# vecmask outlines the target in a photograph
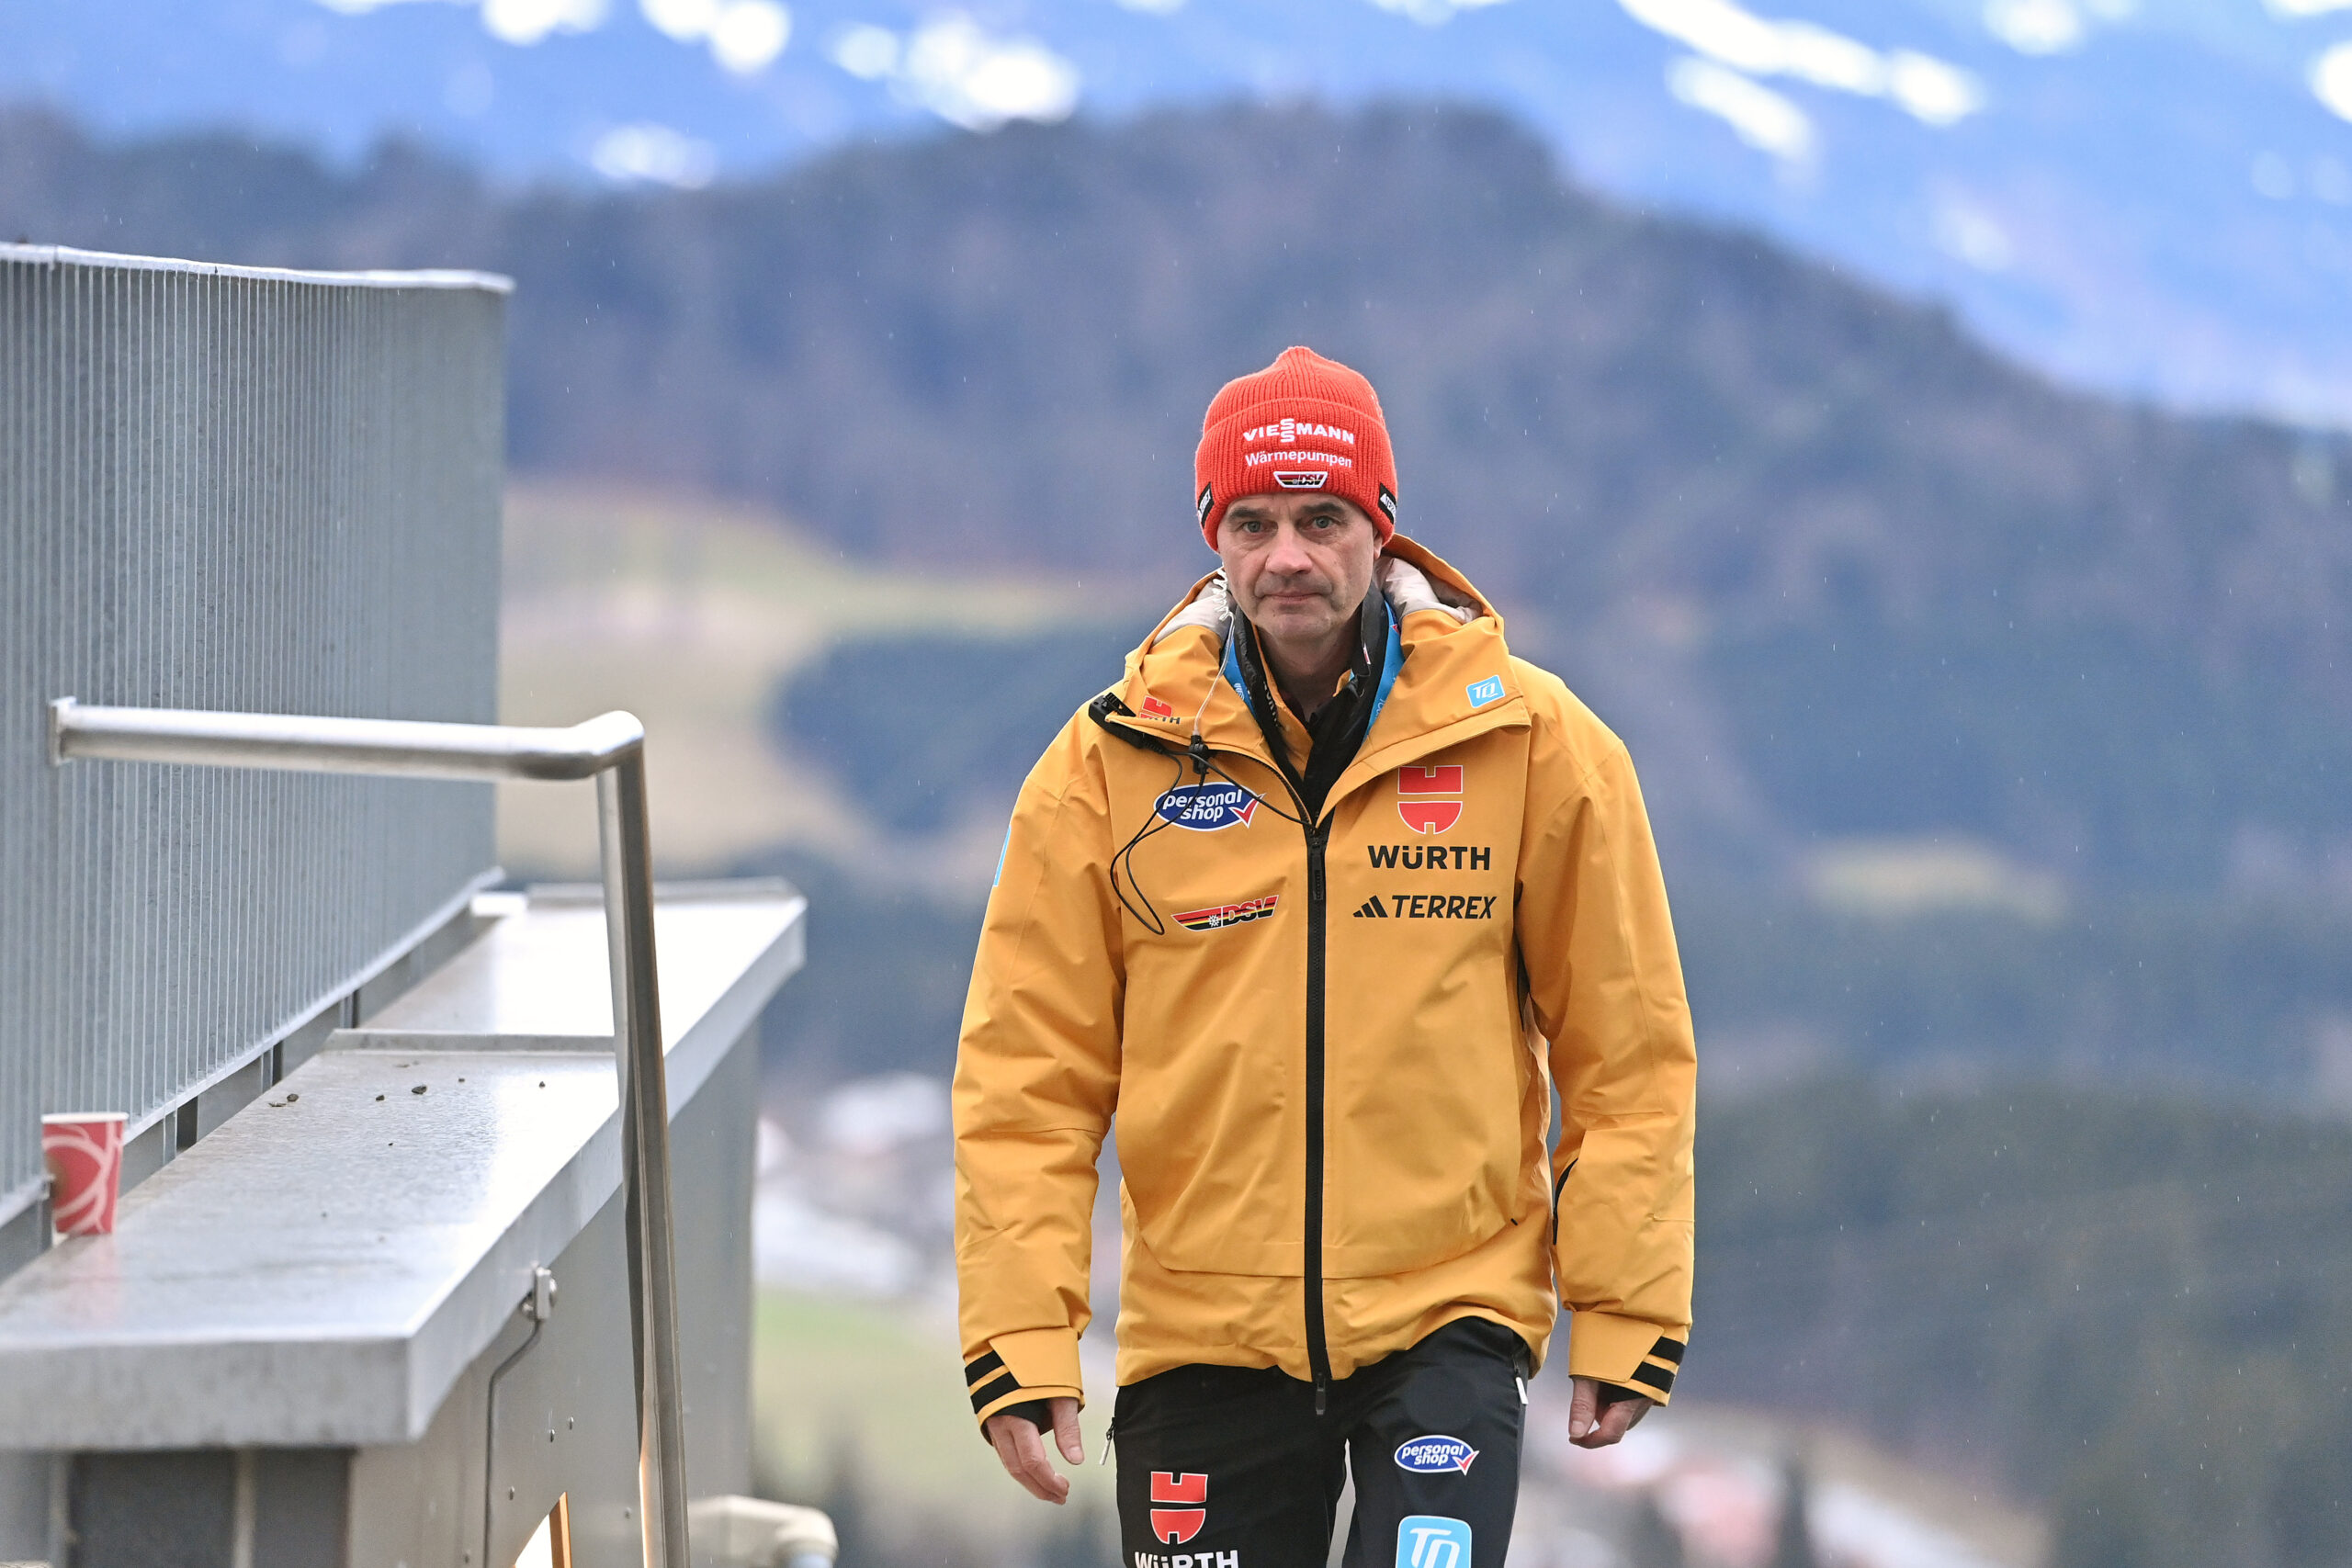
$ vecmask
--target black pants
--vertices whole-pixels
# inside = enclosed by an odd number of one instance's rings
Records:
[[[1357,1498],[1344,1560],[1349,1568],[1503,1568],[1515,1509],[1524,1408],[1518,1381],[1527,1365],[1526,1347],[1514,1332],[1480,1318],[1450,1323],[1414,1346],[1329,1385],[1326,1414],[1317,1416],[1311,1386],[1276,1371],[1189,1365],[1118,1390],[1114,1425],[1124,1568],[1323,1568],[1343,1484],[1343,1464],[1352,1465]]]

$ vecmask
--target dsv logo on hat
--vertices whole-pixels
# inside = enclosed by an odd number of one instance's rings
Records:
[[[1193,1505],[1180,1507],[1153,1506],[1150,1510],[1150,1522],[1154,1538],[1173,1546],[1190,1541],[1204,1526],[1208,1477],[1204,1473],[1152,1472],[1150,1476],[1150,1500],[1154,1505],[1171,1504]]]
[[[1291,470],[1276,469],[1273,476],[1278,485],[1284,489],[1295,490],[1318,490],[1325,487],[1329,475],[1325,470]]]
[[[1237,825],[1249,826],[1260,798],[1237,784],[1219,782],[1177,786],[1159,796],[1154,806],[1155,814],[1173,825],[1197,831],[1216,831]]]
[[[1427,1435],[1406,1441],[1396,1450],[1395,1461],[1398,1467],[1411,1472],[1426,1474],[1454,1472],[1466,1474],[1479,1451],[1460,1438],[1444,1435]]]

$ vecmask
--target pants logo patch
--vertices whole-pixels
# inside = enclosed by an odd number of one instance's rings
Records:
[[[1395,1452],[1395,1461],[1401,1469],[1417,1473],[1467,1473],[1479,1452],[1461,1438],[1446,1435],[1427,1435],[1406,1441]]]
[[[1406,1517],[1399,1524],[1396,1568],[1472,1568],[1472,1531],[1466,1521],[1442,1516],[1416,1516]]]
[[[1178,1473],[1153,1472],[1150,1478],[1150,1500],[1155,1504],[1190,1504],[1189,1507],[1153,1507],[1150,1511],[1151,1529],[1156,1539],[1171,1545],[1187,1543],[1204,1528],[1208,1478],[1204,1473]]]

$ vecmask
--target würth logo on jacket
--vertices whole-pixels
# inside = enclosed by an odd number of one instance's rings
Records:
[[[1419,834],[1442,834],[1454,827],[1464,812],[1464,767],[1457,763],[1427,767],[1408,766],[1398,769],[1396,781],[1398,812],[1405,824]]]
[[[1204,1474],[1152,1472],[1150,1479],[1150,1521],[1154,1538],[1173,1546],[1189,1542],[1204,1526],[1208,1477]],[[1188,1505],[1182,1506],[1161,1506],[1157,1505]]]
[[[1249,922],[1269,917],[1274,912],[1280,896],[1267,896],[1262,897],[1179,913],[1174,918],[1179,924],[1192,931],[1210,931]]]

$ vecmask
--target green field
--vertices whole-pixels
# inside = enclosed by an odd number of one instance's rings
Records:
[[[1008,1540],[1033,1547],[1042,1535],[1072,1527],[1072,1515],[1092,1505],[1106,1520],[1113,1506],[1111,1468],[1100,1464],[1108,1399],[1091,1406],[1081,1416],[1088,1453],[1068,1509],[1054,1509],[1029,1497],[1005,1473],[974,1427],[951,1327],[926,1322],[907,1307],[819,1298],[781,1291],[763,1291],[758,1303],[754,1342],[755,1463],[762,1489],[786,1500],[833,1503],[843,1474],[852,1475],[863,1501],[859,1520],[844,1520],[844,1568],[852,1568],[859,1523],[874,1536],[865,1558],[922,1559],[932,1543],[965,1542],[977,1555],[997,1559]]]
[[[500,712],[504,723],[565,725],[617,706],[636,713],[646,724],[653,843],[665,875],[724,874],[750,853],[789,844],[821,846],[837,856],[884,849],[865,813],[818,769],[779,750],[763,719],[778,681],[847,637],[893,633],[1022,631],[1122,601],[1099,581],[1090,585],[1035,572],[925,574],[860,565],[758,508],[685,496],[522,483],[510,488],[506,503]],[[589,794],[527,783],[499,786],[499,846],[503,863],[522,875],[591,875],[597,841]],[[975,848],[963,884],[983,883],[998,845],[994,835]]]

